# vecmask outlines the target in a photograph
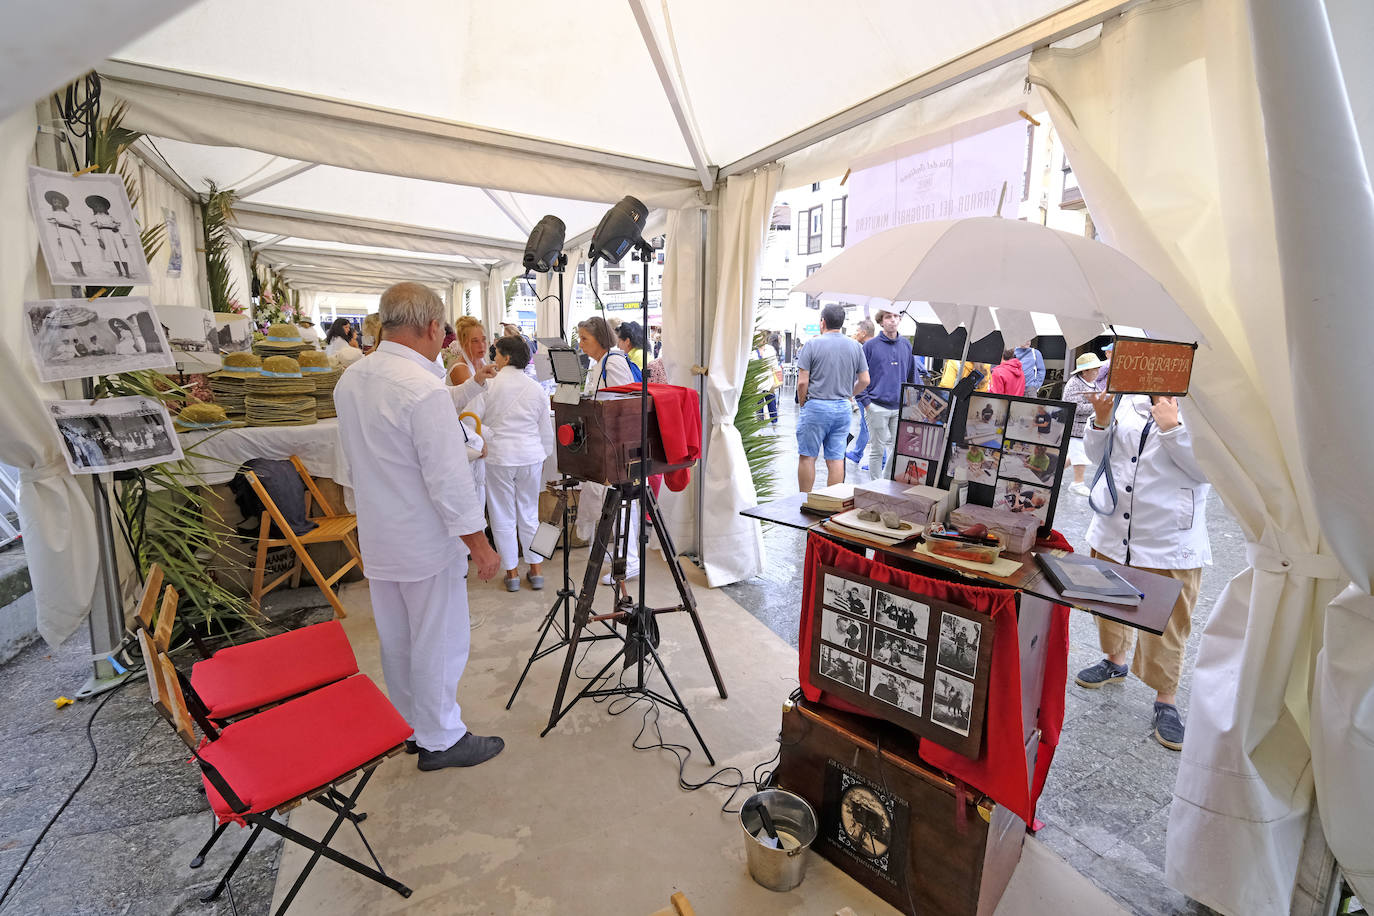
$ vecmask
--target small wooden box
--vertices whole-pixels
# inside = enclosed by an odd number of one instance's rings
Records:
[[[823,706],[800,703],[784,711],[777,785],[806,799],[816,811],[821,825],[811,848],[904,913],[949,916],[988,916],[994,911],[1020,859],[1026,824],[1006,809],[985,800],[961,799],[954,783],[919,760],[914,736],[888,723],[844,713]],[[1039,732],[1034,730],[1027,744],[1031,772]]]
[[[641,439],[641,398],[638,393],[599,392],[593,397],[584,397],[575,404],[555,403],[555,427],[571,426],[575,437],[572,445],[564,445],[560,437],[556,451],[559,472],[579,479],[606,484],[624,483],[634,478],[630,467],[639,463]],[[655,416],[653,399],[649,398],[648,414],[650,474],[662,473],[684,465],[669,465]]]

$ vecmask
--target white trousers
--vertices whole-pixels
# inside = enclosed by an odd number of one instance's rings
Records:
[[[890,466],[895,456],[895,442],[899,413],[897,409],[891,409],[870,403],[866,408],[866,417],[869,433],[869,474],[874,479],[890,477]]]
[[[592,540],[606,499],[618,500],[618,494],[616,490],[597,483],[584,482],[581,486],[575,532],[581,539]],[[639,541],[640,513],[637,508],[631,512],[629,541],[627,552],[627,577],[637,576],[640,566],[638,545]],[[605,573],[610,571],[609,564],[604,569]],[[608,558],[612,553],[608,551]]]
[[[414,730],[414,737],[421,748],[437,752],[449,748],[467,733],[455,694],[470,652],[470,621],[465,577],[467,562],[463,557],[428,579],[412,582],[370,581],[371,600],[381,645],[381,662],[389,699]]]
[[[530,548],[538,523],[538,502],[542,472],[542,462],[521,466],[488,465],[486,469],[486,493],[489,518],[496,549],[500,555],[504,570],[516,569],[520,561],[519,546],[525,547],[525,561],[532,564],[542,562],[543,558],[531,552]]]

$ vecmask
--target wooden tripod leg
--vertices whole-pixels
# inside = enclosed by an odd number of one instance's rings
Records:
[[[691,586],[685,577],[657,503],[650,490],[646,486],[645,493],[650,519],[664,549],[664,559],[683,602],[683,608],[691,618],[720,697],[725,700],[728,695],[702,623]]]
[[[548,724],[541,736],[554,728],[564,713],[563,702],[576,660],[576,656],[580,635],[588,623],[607,548],[611,540],[620,503],[620,493],[614,486],[607,490],[600,517],[590,548],[590,553],[582,587],[575,607],[571,629],[568,634],[569,644]]]

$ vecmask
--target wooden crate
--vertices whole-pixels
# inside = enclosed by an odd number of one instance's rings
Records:
[[[805,798],[819,814],[820,830],[812,849],[904,913],[949,916],[984,916],[993,912],[1019,860],[1025,835],[1025,824],[1005,808],[967,796],[961,799],[956,784],[918,760],[915,736],[887,722],[843,713],[824,706],[800,703],[784,711],[778,785]],[[1033,729],[1027,747],[1031,771],[1039,733]]]

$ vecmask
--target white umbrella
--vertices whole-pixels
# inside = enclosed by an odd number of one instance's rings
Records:
[[[991,309],[996,309],[1005,336],[1013,344],[1034,336],[1030,312],[1055,315],[1068,344],[1074,347],[1101,333],[1104,323],[1145,328],[1151,335],[1174,340],[1198,340],[1199,333],[1158,281],[1120,252],[1104,244],[1033,223],[992,217],[976,217],[958,220],[923,222],[901,226],[867,238],[837,256],[792,289],[815,296],[884,298],[893,302],[928,301],[948,331],[965,324],[969,341],[994,329]]]

